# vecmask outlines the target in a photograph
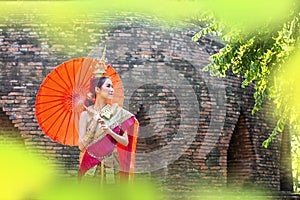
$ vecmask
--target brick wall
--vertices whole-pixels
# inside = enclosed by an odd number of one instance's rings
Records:
[[[254,101],[252,97],[253,88],[241,89],[241,79],[231,74],[223,79],[212,77],[201,69],[209,63],[209,55],[217,51],[222,45],[210,38],[201,38],[198,44],[191,41],[191,36],[200,28],[189,21],[175,26],[164,26],[155,20],[141,16],[129,16],[121,13],[114,21],[110,16],[100,21],[96,16],[88,17],[86,21],[75,21],[68,25],[77,29],[57,32],[57,39],[53,38],[53,33],[65,24],[57,22],[57,27],[49,27],[46,32],[47,23],[35,23],[34,16],[25,17],[20,21],[12,21],[8,15],[0,25],[0,68],[1,66],[0,79],[2,113],[1,119],[6,121],[3,127],[15,127],[26,146],[34,147],[36,151],[53,161],[62,175],[75,176],[78,168],[78,148],[66,146],[53,142],[42,133],[35,118],[35,97],[42,81],[51,70],[60,63],[78,57],[98,57],[104,45],[107,45],[107,59],[120,75],[125,89],[125,98],[124,107],[136,115],[141,124],[137,150],[137,171],[141,174],[159,181],[161,185],[173,191],[189,191],[195,188],[226,185],[238,180],[239,186],[253,184],[280,191],[280,176],[288,177],[279,170],[287,162],[280,162],[280,144],[272,143],[269,149],[264,149],[261,144],[268,136],[274,124],[268,120],[273,108],[268,104],[263,111],[251,116],[251,111]],[[78,41],[64,42],[62,41],[78,37]],[[89,38],[81,38],[81,33],[87,33]],[[288,145],[288,140],[278,140]],[[82,44],[81,39],[88,42]],[[286,157],[291,157],[287,152]],[[20,136],[15,134],[16,139]]]
[[[227,157],[227,178],[228,176],[227,182],[231,187],[235,186],[240,187],[248,186],[246,182],[253,182],[253,176],[255,160],[255,153],[253,144],[251,141],[250,134],[244,118],[241,114],[236,126],[230,141]]]
[[[9,118],[3,111],[0,111],[0,125],[1,123],[0,130],[0,144],[11,144],[12,142],[16,142],[22,144],[24,144],[24,142],[20,134],[18,129],[15,127],[14,127]]]

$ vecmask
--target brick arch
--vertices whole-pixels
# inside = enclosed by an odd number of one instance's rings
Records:
[[[255,155],[254,146],[251,140],[250,133],[244,116],[241,113],[238,120],[232,135],[227,153],[227,185],[233,187],[242,187],[249,182],[250,183],[254,181],[252,179],[254,174],[253,174],[255,162]]]
[[[14,126],[12,122],[2,109],[0,106],[0,125],[1,123],[0,130],[0,143],[4,142],[7,143],[17,142],[23,145],[24,145],[24,140],[21,135],[19,130]]]
[[[55,166],[66,175],[77,175],[79,150],[75,147],[63,146],[53,142],[43,134],[39,128],[34,115],[34,108],[35,96],[44,77],[57,65],[75,57],[84,57],[99,44],[106,43],[107,47],[107,58],[123,79],[131,80],[129,75],[134,75],[143,81],[142,76],[145,71],[150,70],[149,66],[165,67],[167,66],[178,71],[192,86],[197,96],[199,104],[200,121],[189,125],[193,128],[198,127],[197,133],[193,142],[180,158],[164,168],[154,172],[153,176],[159,177],[162,181],[174,183],[178,192],[187,191],[195,183],[202,186],[211,183],[221,185],[227,177],[227,154],[233,156],[229,162],[237,162],[247,157],[234,157],[232,151],[234,145],[242,147],[234,137],[238,136],[245,139],[240,141],[246,143],[253,142],[254,147],[246,149],[248,153],[256,156],[255,183],[270,187],[279,191],[279,163],[280,149],[275,145],[265,150],[261,145],[268,135],[273,125],[264,121],[265,117],[261,115],[250,116],[251,110],[254,103],[252,85],[244,90],[240,88],[240,79],[231,73],[224,79],[226,95],[220,97],[225,98],[226,116],[224,123],[224,129],[210,127],[210,120],[224,122],[220,118],[221,111],[213,113],[212,106],[217,107],[217,99],[213,102],[211,96],[218,96],[219,79],[210,77],[208,73],[203,72],[202,68],[209,63],[209,54],[219,51],[219,46],[214,40],[208,41],[206,37],[201,38],[197,45],[191,39],[192,33],[201,27],[190,25],[179,30],[172,28],[163,28],[143,18],[130,16],[127,19],[124,13],[124,18],[119,17],[120,23],[113,24],[110,17],[100,22],[91,18],[78,26],[75,32],[71,30],[62,34],[66,39],[81,36],[80,31],[84,32],[89,31],[89,41],[83,45],[65,45],[58,43],[59,39],[50,42],[48,33],[44,32],[42,27],[48,26],[31,18],[29,22],[21,20],[17,26],[9,21],[0,25],[2,30],[0,34],[1,39],[0,46],[1,55],[0,60],[0,91],[1,97],[0,104],[11,122],[18,130],[28,146],[33,146],[48,158],[58,161]],[[135,114],[139,114],[141,120],[141,125],[148,125],[149,114],[153,114],[164,106],[146,108],[146,101],[144,107],[132,108]],[[199,71],[215,85],[209,93],[205,82],[197,74]],[[242,135],[243,119],[247,120],[248,128]],[[251,174],[251,168],[249,165],[245,172],[241,177]],[[204,158],[200,156],[202,151],[208,154]],[[125,101],[129,101],[130,95],[126,93]],[[63,26],[65,22],[57,22],[58,26]],[[98,57],[99,52],[97,48],[94,55]],[[130,89],[131,82],[124,88]],[[244,112],[242,116],[238,115],[240,110]],[[50,31],[54,32],[58,30],[54,27]],[[191,64],[182,62],[187,59]],[[266,108],[271,112],[273,108]],[[239,124],[235,126],[239,117]],[[74,21],[73,26],[79,23]],[[179,149],[182,143],[178,142]],[[157,96],[159,102],[161,97]],[[248,181],[244,180],[243,185]],[[141,97],[136,96],[136,100]]]
[[[280,167],[279,166],[280,184],[280,191],[284,191],[291,192],[293,191],[293,187],[292,180],[293,179],[292,175],[292,171],[291,151],[291,144],[290,133],[288,127],[285,127],[285,129],[283,133],[281,135],[280,154],[280,159],[279,163]]]

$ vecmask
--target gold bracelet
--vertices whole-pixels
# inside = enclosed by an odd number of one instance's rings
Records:
[[[88,131],[84,137],[83,139],[85,142],[89,142],[93,139],[94,135],[93,133]]]

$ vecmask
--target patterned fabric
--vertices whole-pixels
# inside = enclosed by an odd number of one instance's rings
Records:
[[[104,120],[109,127],[116,133],[120,135],[127,134],[129,142],[127,146],[124,146],[118,143],[113,139],[111,135],[103,133],[103,131],[97,126],[95,130],[92,134],[93,136],[86,150],[83,154],[81,159],[79,171],[78,175],[81,177],[88,171],[93,169],[96,165],[100,165],[102,161],[106,166],[112,167],[116,170],[120,171],[121,177],[126,177],[126,179],[132,179],[134,175],[135,158],[136,146],[137,141],[139,124],[135,117],[131,113],[120,107],[116,104],[112,105],[108,105],[104,107],[100,115]],[[96,111],[89,107],[88,106],[87,110],[90,115],[94,115]],[[92,120],[88,122],[88,129],[89,129],[92,123]],[[88,130],[87,132],[86,134],[89,134]]]

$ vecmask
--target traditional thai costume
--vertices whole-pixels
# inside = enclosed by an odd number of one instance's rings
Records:
[[[120,174],[121,178],[132,179],[134,174],[135,158],[138,130],[139,124],[134,115],[116,104],[111,105],[107,104],[101,111],[96,111],[93,106],[87,107],[86,111],[89,116],[89,120],[87,123],[87,129],[85,135],[80,135],[79,139],[87,145],[84,152],[81,153],[80,165],[78,174],[80,178],[85,175],[97,176],[95,175],[100,173],[101,179],[107,180],[109,171],[113,170],[112,175]],[[116,142],[116,140],[110,135],[105,133],[100,127],[101,125],[94,119],[93,115],[99,115],[105,122],[112,131],[120,135],[127,134],[129,142],[127,146],[122,145]]]

